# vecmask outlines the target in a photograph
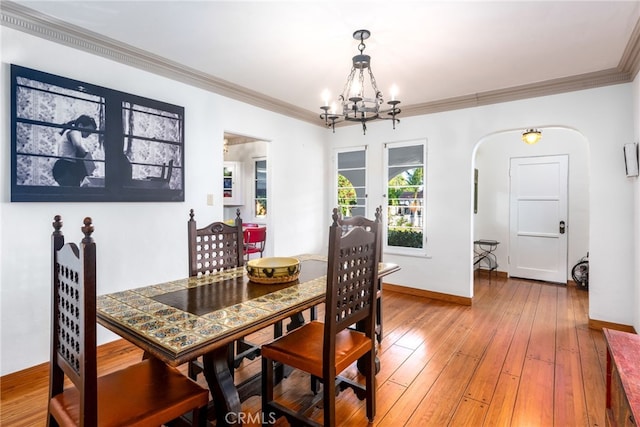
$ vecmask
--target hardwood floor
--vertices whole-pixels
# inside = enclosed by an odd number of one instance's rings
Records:
[[[377,426],[605,426],[605,375],[606,349],[602,333],[588,328],[588,293],[571,286],[561,286],[517,279],[487,279],[482,277],[476,280],[473,306],[463,306],[388,291],[384,292],[384,339],[378,350],[382,368],[377,376]],[[48,370],[46,364],[2,377],[0,426],[45,426]],[[142,352],[121,339],[100,348],[100,375],[139,360]],[[363,403],[349,390],[338,397],[337,409],[342,426],[367,426]],[[294,372],[276,389],[289,404],[298,404],[310,398],[308,376]],[[260,398],[255,396],[242,403],[246,425],[259,425]],[[259,360],[245,361],[237,374],[237,382],[260,370]],[[268,341],[270,330],[250,336],[252,341]],[[357,377],[355,367],[348,369],[348,376]],[[314,411],[321,421],[321,409]],[[276,425],[287,425],[282,418]]]

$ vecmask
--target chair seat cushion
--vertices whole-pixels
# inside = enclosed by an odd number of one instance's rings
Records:
[[[208,404],[209,392],[185,376],[177,370],[156,359],[149,359],[126,368],[98,378],[98,427],[123,426],[157,426],[176,418],[185,413]],[[54,397],[50,402],[50,411],[62,426],[79,426],[79,392],[74,386]]]
[[[302,370],[318,377],[322,377],[324,324],[318,321],[312,321],[276,340],[268,344],[262,346],[262,356],[274,360],[281,362],[289,366]],[[373,343],[365,334],[351,329],[344,329],[336,335],[336,360],[335,365],[336,373],[342,372],[352,363],[373,349]]]

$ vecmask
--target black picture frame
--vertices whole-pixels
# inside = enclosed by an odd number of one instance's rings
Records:
[[[167,202],[184,201],[184,107],[179,106],[11,64],[11,202]]]

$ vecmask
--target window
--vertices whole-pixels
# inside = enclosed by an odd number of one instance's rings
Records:
[[[358,215],[366,216],[366,147],[362,147],[354,149],[342,150],[337,152],[336,156],[337,174],[337,204],[342,216],[347,217]]]
[[[255,218],[261,218],[266,217],[267,213],[267,159],[255,160],[255,172],[254,176],[255,180],[254,191]]]
[[[385,161],[387,172],[386,192],[387,198],[387,207],[386,248],[400,248],[399,253],[423,253],[426,240],[425,217],[425,175],[426,153],[426,141],[412,141],[385,145]]]

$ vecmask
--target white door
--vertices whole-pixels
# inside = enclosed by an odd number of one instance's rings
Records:
[[[510,168],[510,226],[509,273],[510,277],[518,277],[567,284],[567,238],[568,226],[567,222],[568,162],[568,155],[520,158],[512,158]]]

